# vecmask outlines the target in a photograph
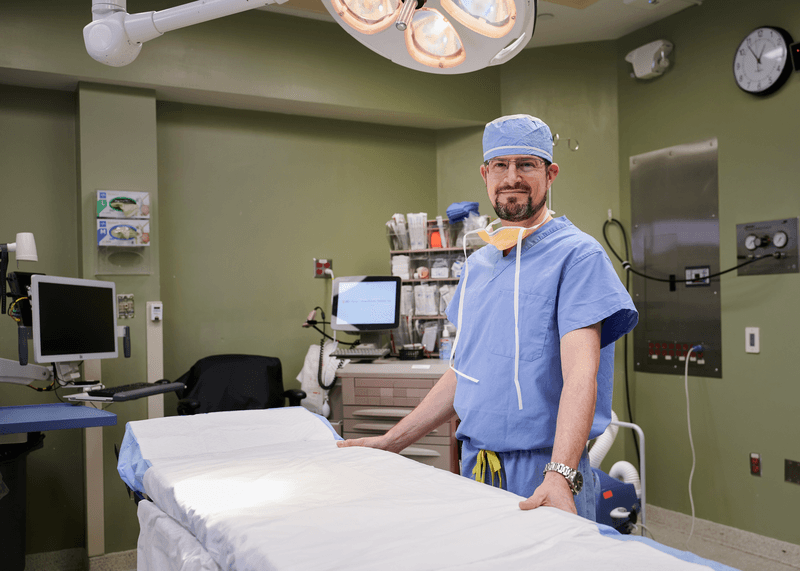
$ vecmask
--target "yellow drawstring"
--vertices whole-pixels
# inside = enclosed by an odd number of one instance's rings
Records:
[[[476,464],[472,472],[475,478],[476,482],[485,483],[485,476],[487,465],[491,474],[491,485],[494,486],[494,477],[496,473],[498,477],[498,487],[502,488],[501,463],[496,453],[492,451],[481,450],[477,453]]]

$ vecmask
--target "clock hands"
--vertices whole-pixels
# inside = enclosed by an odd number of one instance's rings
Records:
[[[747,46],[749,50],[755,58],[756,60],[756,72],[761,72],[761,55],[763,55],[763,45],[762,48],[761,54],[757,55],[756,54],[751,45],[751,42],[748,38],[747,45]]]
[[[748,48],[754,56],[756,58],[757,64],[760,64],[760,56],[755,54],[750,44],[750,42],[748,39],[747,46]],[[763,49],[762,52],[763,54]]]

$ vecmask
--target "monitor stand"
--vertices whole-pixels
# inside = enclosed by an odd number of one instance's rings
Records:
[[[360,332],[360,337],[361,345],[373,346],[377,348],[382,348],[386,347],[390,348],[391,339],[389,331],[366,331],[364,332]]]

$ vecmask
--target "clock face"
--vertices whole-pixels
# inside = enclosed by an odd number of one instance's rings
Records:
[[[792,70],[792,66],[789,60],[789,46],[794,42],[786,30],[774,27],[767,26],[754,29],[741,43],[735,54],[733,66],[734,75],[738,86],[746,92],[757,95],[766,95],[774,92],[782,86],[790,77]]]

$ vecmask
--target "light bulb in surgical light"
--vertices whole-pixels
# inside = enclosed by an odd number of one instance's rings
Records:
[[[458,22],[473,31],[487,37],[498,38],[505,36],[511,31],[516,21],[516,8],[514,0],[441,0],[442,7]]]
[[[396,20],[401,4],[399,0],[330,0],[332,6],[343,21],[356,30],[365,34],[374,34],[388,28]]]
[[[415,11],[411,24],[405,31],[406,48],[413,59],[426,66],[443,68],[457,66],[465,60],[466,54],[461,40],[456,30],[438,10],[423,8]]]

